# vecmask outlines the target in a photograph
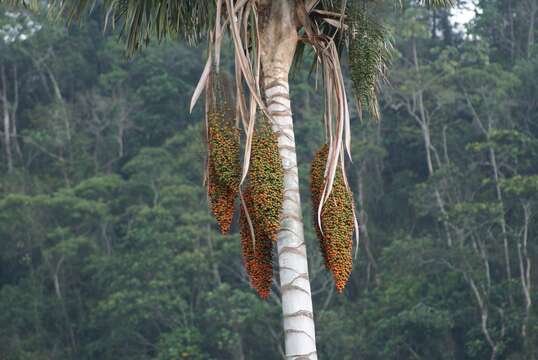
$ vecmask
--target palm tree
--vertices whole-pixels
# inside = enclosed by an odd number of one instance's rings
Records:
[[[209,40],[208,61],[192,99],[191,107],[208,86],[213,71],[219,70],[221,44],[225,33],[229,33],[235,49],[236,89],[237,108],[246,137],[242,179],[248,174],[251,147],[257,114],[261,113],[269,119],[278,140],[278,146],[284,172],[284,198],[277,244],[286,357],[290,359],[317,359],[314,320],[302,219],[297,162],[289,88],[288,76],[292,65],[306,54],[312,54],[313,69],[321,75],[325,100],[324,120],[327,140],[329,146],[324,185],[317,211],[319,219],[321,209],[331,192],[338,169],[343,169],[344,153],[350,153],[350,120],[347,97],[341,65],[341,57],[347,54],[353,82],[354,97],[360,115],[364,107],[373,118],[379,117],[376,94],[388,63],[390,45],[383,27],[373,19],[376,8],[381,3],[365,0],[351,1],[339,0],[84,0],[49,0],[51,11],[74,19],[91,10],[100,2],[107,22],[122,29],[129,50],[133,51],[144,45],[152,38],[162,39],[168,36],[180,36],[193,44],[206,36]],[[448,6],[452,0],[415,0],[427,6]],[[30,0],[11,0],[16,4],[26,3]],[[313,51],[305,51],[305,47],[311,47]]]

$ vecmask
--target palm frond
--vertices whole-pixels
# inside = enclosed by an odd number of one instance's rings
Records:
[[[175,0],[106,0],[105,4],[107,12],[111,13],[115,23],[120,26],[122,32],[126,35],[128,49],[132,51],[137,49],[142,45],[146,45],[154,35],[159,41],[168,36],[178,35],[185,38],[191,43],[197,42],[212,26],[215,14],[214,1],[186,0],[179,1]]]
[[[430,8],[439,8],[450,7],[454,5],[455,1],[456,0],[420,0],[420,4],[426,6]]]
[[[126,38],[127,47],[130,52],[137,50],[142,45],[146,45],[152,37],[161,40],[170,36],[180,36],[192,43],[196,42],[211,29],[215,18],[215,0],[103,0],[49,0],[47,4],[49,15],[55,17],[66,18],[68,22],[79,19],[99,7],[103,10],[107,26],[118,27]],[[9,6],[22,6],[35,9],[39,6],[39,0],[4,0]]]
[[[0,0],[0,5],[4,5],[8,7],[15,8],[23,9],[33,11],[38,11],[39,9],[42,5],[41,1],[37,0]]]
[[[377,95],[379,88],[379,84],[385,79],[385,75],[391,59],[392,46],[386,29],[368,16],[365,11],[355,8],[351,14],[351,26],[349,44],[349,62],[354,93],[357,99],[357,103],[359,110],[359,115],[362,116],[362,110],[363,106],[367,107],[371,115],[378,120],[380,116]]]
[[[418,0],[418,4],[422,6],[425,6],[429,8],[445,8],[449,7],[454,6],[456,0]],[[397,0],[400,6],[403,6],[403,0]]]

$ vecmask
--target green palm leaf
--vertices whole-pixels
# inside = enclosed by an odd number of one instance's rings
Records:
[[[421,0],[420,3],[428,7],[436,8],[449,7],[454,5],[455,1],[453,0]]]
[[[128,50],[133,51],[148,43],[151,38],[163,39],[170,36],[180,36],[192,43],[198,40],[212,27],[215,16],[215,1],[209,0],[108,0],[101,1],[94,0],[50,0],[48,3],[50,15],[67,17],[68,21],[78,20],[82,16],[101,6],[108,26],[119,27],[126,38]],[[6,0],[7,5],[28,7],[34,9],[39,7],[39,0]]]
[[[359,111],[361,117],[363,107],[367,107],[370,113],[375,119],[379,119],[380,115],[377,96],[379,84],[385,78],[385,74],[390,62],[392,46],[388,38],[387,30],[381,25],[369,17],[365,11],[356,8],[351,11],[351,25],[349,45],[349,60],[351,77]]]

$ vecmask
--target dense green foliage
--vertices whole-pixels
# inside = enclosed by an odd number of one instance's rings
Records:
[[[103,22],[96,17],[68,30],[47,20],[0,8],[0,151],[0,359],[275,359],[282,356],[281,312],[276,285],[270,298],[262,301],[250,287],[242,264],[238,226],[232,227],[231,235],[221,236],[208,210],[203,180],[205,153],[201,108],[189,116],[186,106],[204,62],[203,51],[172,42],[154,45],[128,60],[114,35],[102,35]],[[342,296],[335,293],[330,274],[324,269],[312,223],[305,223],[320,359],[466,359],[538,359],[538,329],[537,290],[538,270],[538,226],[538,61],[537,0],[479,1],[481,12],[465,37],[453,29],[444,10],[430,12],[409,5],[386,21],[394,31],[396,54],[380,104],[381,122],[354,119],[353,163],[349,164],[349,175],[360,217],[361,247],[350,280]],[[321,97],[306,69],[297,71],[291,85],[305,214],[310,214],[308,176],[313,154],[322,144]],[[230,63],[231,53],[223,52],[223,64]],[[9,123],[9,137],[5,136],[5,118]]]

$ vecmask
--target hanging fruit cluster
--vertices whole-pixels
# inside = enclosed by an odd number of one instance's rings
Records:
[[[272,241],[258,224],[253,217],[254,208],[250,191],[244,193],[245,207],[247,207],[249,214],[246,213],[245,208],[241,205],[240,222],[240,226],[242,253],[244,266],[249,276],[251,285],[258,293],[264,299],[268,297],[270,293],[273,272],[272,267]],[[254,231],[255,239],[252,238],[252,231]],[[249,224],[248,215],[251,221]]]
[[[208,193],[210,201],[211,209],[220,227],[221,233],[225,234],[229,231],[233,218],[235,199],[238,195],[240,178],[241,174],[240,167],[240,135],[239,130],[234,125],[234,117],[233,113],[226,104],[217,102],[215,106],[210,106],[207,116],[208,120]]]
[[[280,225],[280,215],[283,203],[284,173],[280,157],[276,135],[272,130],[267,119],[263,116],[259,122],[259,127],[253,136],[250,158],[249,175],[249,190],[252,196],[252,202],[254,209],[254,214],[257,222],[271,240],[276,241],[278,232]]]
[[[250,220],[250,224],[243,206],[241,213],[241,226],[242,248],[244,263],[252,285],[263,299],[269,296],[272,279],[272,243],[277,240],[277,233],[280,226],[280,214],[283,202],[283,169],[279,154],[277,140],[266,119],[262,118],[258,129],[253,134],[247,185],[245,189],[244,198]],[[254,235],[252,240],[251,224]]]
[[[318,223],[318,211],[325,182],[324,177],[329,147],[325,144],[316,154],[311,167],[311,181],[312,209],[314,216],[314,222],[326,268],[331,271],[335,282],[337,291],[342,292],[350,275],[352,268],[352,240],[354,228],[354,222],[353,199],[352,194],[345,184],[341,167],[337,169],[332,190],[324,204],[321,211],[321,224]]]
[[[386,35],[386,29],[381,25],[375,21],[358,5],[353,6],[349,16],[350,32],[349,48],[350,72],[353,87],[357,100],[357,104],[359,108],[359,116],[362,116],[362,108],[367,107],[370,115],[376,119],[379,119],[380,113],[377,95],[379,83],[385,79],[386,72],[391,60],[392,52],[392,45]]]

